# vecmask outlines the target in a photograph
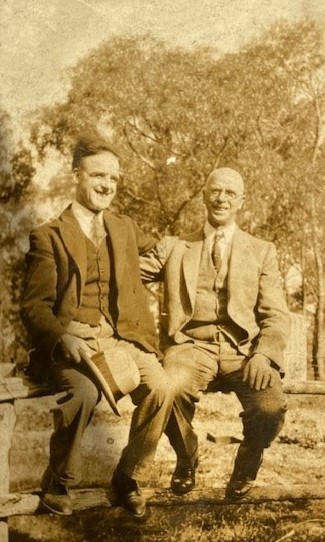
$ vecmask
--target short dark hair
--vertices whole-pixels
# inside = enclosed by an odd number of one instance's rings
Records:
[[[102,152],[109,152],[116,156],[119,161],[120,157],[117,150],[115,148],[109,141],[100,135],[95,134],[93,135],[87,135],[80,138],[77,142],[73,150],[72,167],[73,170],[78,168],[83,158],[89,156],[98,154]]]

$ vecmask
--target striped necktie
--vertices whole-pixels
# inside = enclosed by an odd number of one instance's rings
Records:
[[[222,259],[221,254],[221,252],[219,242],[222,237],[223,237],[223,233],[217,232],[216,232],[214,236],[214,238],[212,248],[212,254],[211,252],[212,259],[216,272],[218,272],[220,268]]]
[[[98,249],[102,241],[106,234],[105,229],[102,222],[102,217],[98,214],[99,215],[94,215],[91,226],[91,238],[94,244]]]

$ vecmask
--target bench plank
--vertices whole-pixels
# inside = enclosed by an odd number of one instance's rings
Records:
[[[4,378],[0,383],[0,403],[13,401],[16,399],[39,397],[57,394],[60,392],[53,386],[41,384],[33,381],[29,378],[25,376],[13,377]]]
[[[6,377],[0,381],[0,403],[12,401],[16,399],[30,398],[58,394],[58,390],[53,387],[38,383],[25,376]],[[312,394],[325,395],[325,381],[307,381],[303,382],[289,381],[284,381],[283,385],[285,393],[292,394]]]
[[[299,394],[306,395],[304,394],[319,395],[325,395],[325,381],[288,381],[284,380],[283,384],[284,392],[290,394]]]
[[[39,494],[15,493],[16,494],[0,495],[0,518],[4,518],[15,515],[32,515],[46,512],[46,509],[42,507]],[[71,490],[71,495],[73,503],[73,508],[75,512],[91,508],[100,507],[111,507],[112,505],[106,490],[101,488],[91,489]]]

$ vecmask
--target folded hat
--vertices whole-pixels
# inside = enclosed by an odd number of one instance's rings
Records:
[[[84,357],[85,362],[95,378],[113,411],[116,415],[120,416],[117,406],[117,401],[137,388],[140,382],[140,375],[139,370],[133,358],[121,347],[117,346],[112,349],[102,351],[95,354],[90,358]]]

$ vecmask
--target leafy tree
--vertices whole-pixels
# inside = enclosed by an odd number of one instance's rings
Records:
[[[1,361],[20,361],[24,355],[25,337],[19,318],[19,302],[21,287],[23,260],[23,248],[21,243],[25,234],[26,224],[30,222],[23,208],[23,199],[25,202],[25,193],[33,175],[34,171],[31,154],[22,144],[15,144],[11,128],[9,115],[5,111],[0,109],[0,210],[0,278],[1,282],[0,319],[1,334],[0,347]]]
[[[325,301],[323,261],[324,171],[324,56],[322,52],[322,33],[315,23],[306,21],[291,25],[284,23],[278,24],[236,54],[220,56],[212,49],[172,49],[148,36],[140,38],[116,38],[105,43],[79,62],[71,71],[71,88],[66,101],[40,111],[32,129],[31,138],[42,158],[46,157],[47,148],[54,147],[67,156],[72,142],[79,132],[94,126],[110,135],[121,150],[125,173],[116,207],[136,217],[145,229],[161,234],[193,229],[200,223],[204,212],[200,194],[207,175],[216,165],[230,165],[241,171],[246,181],[248,199],[242,222],[249,231],[274,241],[279,248],[281,266],[284,274],[294,265],[303,273],[303,286],[299,295],[288,300],[295,309],[305,310],[309,302],[317,303],[315,346],[318,376],[324,378],[324,308]]]

